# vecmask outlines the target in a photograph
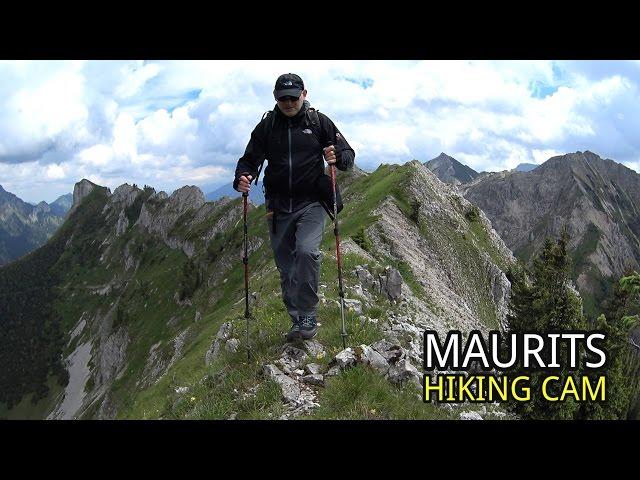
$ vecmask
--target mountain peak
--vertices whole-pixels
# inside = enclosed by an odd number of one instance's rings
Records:
[[[527,163],[521,163],[516,166],[514,170],[516,171],[523,172],[527,172],[532,170],[538,167],[538,165],[537,164]]]
[[[429,161],[424,163],[440,180],[446,183],[451,183],[456,184],[469,182],[476,178],[479,174],[474,170],[458,161],[452,157],[443,152],[441,152],[439,156]]]
[[[69,213],[76,209],[76,208],[86,196],[88,196],[95,187],[106,189],[105,190],[110,194],[110,190],[108,188],[100,186],[96,184],[85,178],[78,182],[74,185],[73,196],[73,202]]]
[[[196,209],[206,202],[205,195],[199,187],[193,185],[189,186],[184,186],[174,191],[169,198],[170,203],[179,211],[185,211],[189,209]]]

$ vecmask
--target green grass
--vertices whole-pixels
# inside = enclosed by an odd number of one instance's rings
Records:
[[[580,242],[572,254],[572,276],[575,280],[579,274],[589,263],[588,256],[595,252],[601,238],[602,234],[598,228],[592,223],[590,223]]]
[[[375,221],[376,217],[370,214],[382,201],[388,195],[392,195],[405,214],[409,216],[411,209],[408,200],[404,198],[404,194],[402,190],[402,183],[410,172],[410,166],[390,165],[382,164],[376,171],[353,183],[345,197],[345,205],[343,211],[338,215],[341,239],[356,236],[361,229],[365,229]],[[328,220],[322,244],[323,248],[329,248],[335,240],[332,232],[334,224]]]
[[[312,418],[323,419],[451,419],[448,411],[433,404],[423,402],[419,391],[413,384],[406,384],[402,386],[396,386],[390,383],[378,373],[366,366],[357,366],[342,372],[339,376],[327,378],[325,389],[320,391],[318,398],[319,408],[313,413]]]

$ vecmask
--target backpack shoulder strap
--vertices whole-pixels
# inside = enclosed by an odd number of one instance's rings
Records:
[[[263,115],[261,121],[264,121],[263,127],[264,129],[265,138],[267,138],[270,132],[273,127],[275,116],[272,111],[266,111]],[[271,121],[268,121],[270,117]],[[263,120],[267,119],[267,121]]]
[[[271,110],[265,112],[260,120],[263,122],[264,136],[265,139],[269,138],[270,132],[272,131],[275,120],[275,116]],[[264,164],[264,158],[259,167],[255,180],[255,184],[257,185],[258,180]]]
[[[322,128],[318,113],[319,111],[312,107],[309,107],[308,112],[308,117],[311,129],[320,145],[324,147],[326,144],[326,137],[325,133]]]

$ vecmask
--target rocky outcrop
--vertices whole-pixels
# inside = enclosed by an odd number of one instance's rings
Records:
[[[389,196],[371,213],[379,219],[365,231],[379,254],[404,262],[410,269],[419,288],[406,288],[405,322],[400,322],[405,329],[426,328],[445,331],[454,326],[462,330],[497,328],[504,320],[510,286],[498,264],[505,266],[516,261],[481,211],[476,212],[472,224],[466,214],[473,210],[473,205],[458,194],[452,186],[445,184],[419,162],[415,161],[403,167],[412,167],[407,173],[406,196],[419,206],[416,219],[410,220],[398,206],[395,197]],[[387,268],[385,288],[390,298],[400,299],[402,295],[402,275]],[[356,272],[364,290],[371,289],[376,291],[384,285],[362,266]]]
[[[72,209],[78,206],[83,199],[96,187],[96,184],[86,179],[84,179],[74,185]]]
[[[378,372],[393,384],[401,384],[405,382],[411,382],[417,389],[421,388],[421,376],[417,368],[413,366],[408,353],[404,348],[397,344],[392,343],[387,340],[381,340],[370,345],[360,345],[354,348],[349,347],[338,353],[330,363],[330,367],[334,368],[333,374],[338,374],[335,369],[340,370],[348,369],[357,365],[364,365],[369,366]]]
[[[196,186],[185,186],[175,191],[170,197],[166,198],[166,193],[162,192],[153,195],[143,204],[137,221],[135,225],[142,230],[159,236],[167,246],[173,249],[182,249],[187,256],[192,257],[196,251],[193,243],[181,237],[178,233],[173,231],[177,221],[184,215],[192,211],[197,211],[205,202],[204,193]],[[188,219],[181,219],[188,223],[194,218]]]
[[[217,333],[215,338],[205,355],[205,363],[208,367],[214,359],[220,354],[221,348],[232,335],[232,322],[224,322]]]
[[[96,187],[105,189],[108,195],[111,195],[110,189],[103,187],[101,187],[90,181],[85,178],[74,185],[73,196],[73,202],[71,207],[65,216],[67,218],[76,210],[84,198],[86,198]]]

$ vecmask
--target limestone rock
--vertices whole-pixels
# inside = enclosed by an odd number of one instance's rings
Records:
[[[297,383],[281,371],[273,364],[268,364],[263,367],[263,372],[267,378],[269,378],[278,383],[281,389],[283,398],[286,403],[296,402],[300,396],[301,391]]]
[[[309,374],[319,374],[322,372],[323,368],[320,364],[312,363],[310,363],[305,366],[305,371]]]
[[[303,377],[302,376],[302,381],[309,384],[319,386],[324,386],[324,380],[323,375],[319,374],[310,374]]]
[[[228,352],[235,353],[237,352],[240,345],[240,341],[239,340],[235,338],[230,338],[232,339],[227,340],[225,346],[225,348]]]
[[[340,369],[344,369],[356,365],[356,358],[355,353],[351,347],[348,347],[337,354],[331,363],[332,367],[334,365],[340,368]]]
[[[460,413],[460,420],[483,420],[483,419],[479,413],[472,411],[467,411],[469,412],[464,412]]]

